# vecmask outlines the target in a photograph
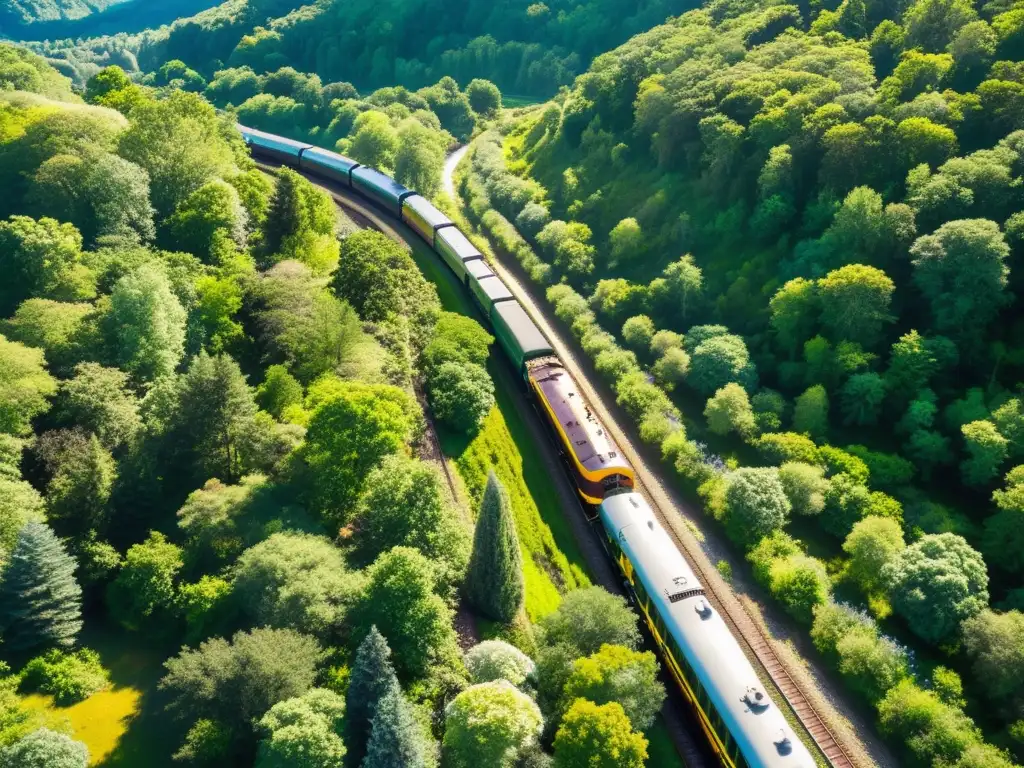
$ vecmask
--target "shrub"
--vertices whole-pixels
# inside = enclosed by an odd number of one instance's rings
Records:
[[[482,683],[502,679],[520,687],[535,670],[535,664],[530,658],[516,647],[502,641],[488,640],[482,642],[465,652],[465,663],[473,683]]]
[[[100,662],[99,654],[92,650],[84,648],[74,653],[66,653],[55,649],[28,662],[23,671],[22,686],[53,695],[57,703],[64,706],[83,700],[109,685],[109,675]]]
[[[791,509],[791,505],[779,480],[778,471],[773,468],[741,468],[730,475],[725,493],[726,519],[726,530],[732,539],[749,549],[764,537],[785,524]]]
[[[438,366],[430,375],[427,388],[433,413],[439,421],[458,431],[472,433],[477,429],[494,405],[494,385],[484,367],[470,363],[447,362]]]

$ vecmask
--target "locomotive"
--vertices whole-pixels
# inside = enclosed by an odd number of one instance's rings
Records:
[[[727,625],[711,604],[696,575],[660,524],[643,496],[635,491],[636,475],[537,325],[471,242],[454,223],[425,198],[377,170],[330,151],[239,125],[239,130],[254,157],[279,163],[352,191],[409,226],[445,262],[468,291],[490,325],[499,344],[538,405],[538,410],[553,434],[585,509],[595,510],[603,530],[606,549],[614,559],[672,677],[691,706],[711,748],[720,763],[729,768],[813,768],[815,761],[771,698]]]

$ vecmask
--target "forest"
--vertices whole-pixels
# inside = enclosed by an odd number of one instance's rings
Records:
[[[493,80],[504,92],[546,99],[561,86],[569,86],[595,56],[672,15],[693,7],[691,0],[653,0],[638,4],[629,0],[550,0],[546,3],[523,0],[448,2],[441,0],[389,0],[385,3],[362,0],[326,0],[303,6],[293,0],[229,0],[223,4],[160,29],[134,35],[123,34],[89,40],[73,39],[33,44],[34,49],[50,58],[63,72],[80,80],[93,74],[97,65],[116,64],[130,71],[152,72],[167,61],[179,59],[208,79],[219,69],[249,66],[259,75],[289,66],[329,81],[350,81],[366,91],[398,84],[414,90],[451,75],[464,84],[475,77]]]
[[[80,97],[41,57],[0,44],[0,269],[0,687],[0,767],[81,768],[85,766],[253,765],[266,768],[645,765],[653,745],[646,738],[666,696],[655,655],[643,649],[636,615],[624,600],[588,583],[583,572],[541,561],[535,538],[551,540],[551,530],[528,530],[521,512],[530,493],[494,450],[457,461],[461,483],[450,486],[429,452],[428,415],[449,436],[483,435],[495,419],[495,384],[485,366],[493,339],[476,320],[447,310],[410,253],[381,234],[340,219],[330,196],[290,170],[268,174],[253,164],[230,116],[173,78],[165,85],[136,84],[116,66],[96,73]],[[69,725],[59,713],[119,695],[118,664],[140,653],[159,656],[151,690],[144,693],[152,728],[134,752],[118,742],[90,754],[99,736]],[[437,135],[444,114],[430,110],[431,97],[402,91],[362,113],[412,122]],[[542,605],[531,593],[541,566],[560,576]],[[129,733],[144,716],[128,711],[125,717]]]
[[[1024,141],[1024,11],[1011,3],[928,0],[893,5],[855,0],[795,5],[714,0],[599,56],[571,90],[478,138],[461,180],[462,195],[476,224],[539,285],[637,430],[749,562],[752,576],[800,624],[909,765],[1005,766],[1024,758],[1024,465],[1022,270]]]

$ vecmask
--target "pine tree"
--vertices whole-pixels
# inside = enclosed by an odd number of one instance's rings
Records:
[[[31,522],[22,528],[0,585],[0,631],[6,648],[17,651],[43,645],[72,646],[82,625],[81,614],[82,591],[74,576],[77,564],[50,528],[41,523]]]
[[[263,247],[268,256],[278,252],[284,239],[299,229],[302,210],[301,177],[293,171],[285,169],[280,174],[270,201],[267,217],[263,226]]]
[[[507,491],[492,471],[489,475],[476,527],[473,550],[465,584],[465,595],[474,608],[489,619],[506,623],[512,621],[520,610],[524,600],[524,583],[520,549]]]
[[[410,705],[403,695],[399,687],[395,685],[382,696],[378,704],[367,749],[367,753],[361,768],[424,768],[426,764],[422,734],[413,716]]]
[[[348,750],[347,757],[348,764],[354,768],[361,765],[366,752],[379,702],[389,691],[400,688],[390,659],[391,651],[385,638],[373,625],[357,650],[346,696],[346,732],[344,741]]]

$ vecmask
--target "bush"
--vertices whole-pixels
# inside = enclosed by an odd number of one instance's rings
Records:
[[[777,469],[771,468],[741,468],[730,475],[725,493],[726,517],[726,531],[733,540],[749,549],[765,536],[785,525],[791,509],[791,505],[780,482]]]
[[[506,680],[520,687],[535,670],[535,664],[530,658],[516,647],[502,641],[488,640],[480,643],[467,651],[464,659],[473,683],[477,684],[502,679]]]
[[[22,685],[31,690],[35,690],[53,695],[56,702],[63,707],[84,700],[109,685],[109,674],[100,661],[99,654],[92,650],[84,648],[74,653],[66,653],[55,649],[28,662],[23,671]]]
[[[754,443],[762,458],[769,464],[778,465],[791,461],[797,461],[809,464],[820,464],[818,449],[813,440],[804,435],[790,432],[770,433],[761,435]]]
[[[433,413],[439,421],[457,431],[469,433],[475,432],[494,405],[494,385],[488,373],[482,366],[470,363],[449,362],[439,365],[431,374],[428,380],[427,388]]]

